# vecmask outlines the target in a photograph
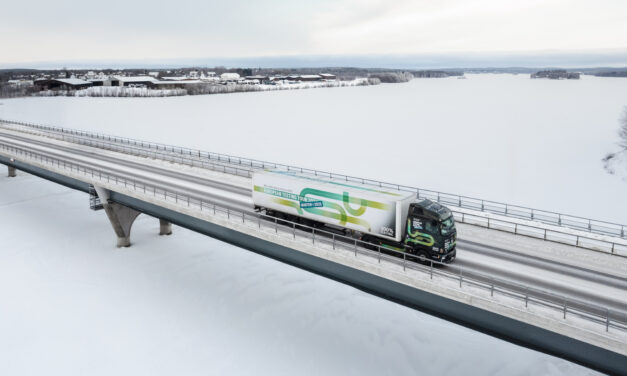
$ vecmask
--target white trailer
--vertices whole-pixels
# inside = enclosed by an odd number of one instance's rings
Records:
[[[405,233],[404,228],[407,218],[409,205],[415,200],[415,194],[391,189],[375,187],[343,180],[318,177],[314,175],[276,170],[254,172],[252,179],[253,189],[253,201],[256,207],[264,208],[321,222],[400,242]]]

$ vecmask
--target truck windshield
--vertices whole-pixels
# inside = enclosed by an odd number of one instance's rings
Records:
[[[443,235],[447,235],[453,231],[454,227],[454,220],[452,215],[446,219],[442,221],[441,228],[441,234]]]

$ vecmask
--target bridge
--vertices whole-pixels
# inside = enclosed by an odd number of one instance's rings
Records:
[[[443,317],[466,326],[606,372],[624,374],[627,361],[627,230],[623,225],[344,175],[89,132],[2,120],[0,124],[0,162],[8,166],[9,176],[15,176],[17,169],[87,193],[92,210],[104,209],[112,225],[118,247],[130,246],[133,220],[142,213],[159,219],[161,235],[171,234],[173,223],[353,286],[390,300]],[[453,211],[458,223],[458,257],[455,263],[448,265],[414,263],[403,253],[392,255],[378,246],[319,229],[268,216],[253,209],[250,177],[255,170],[267,168],[281,169],[415,193],[417,198],[428,198],[445,204]]]

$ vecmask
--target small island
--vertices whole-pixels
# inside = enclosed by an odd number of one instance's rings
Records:
[[[574,72],[568,72],[565,70],[545,70],[530,74],[532,75],[529,77],[533,79],[539,78],[558,79],[556,80],[567,79],[580,79],[580,73]]]

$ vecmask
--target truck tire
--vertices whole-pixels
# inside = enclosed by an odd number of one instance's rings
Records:
[[[422,250],[418,250],[416,253],[417,257],[416,257],[418,262],[422,264],[428,264],[430,260],[429,254],[426,251]]]

